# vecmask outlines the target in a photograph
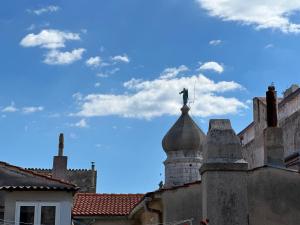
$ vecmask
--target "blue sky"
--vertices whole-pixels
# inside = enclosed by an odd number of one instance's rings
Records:
[[[230,118],[237,133],[252,120],[251,99],[255,96],[263,96],[269,83],[274,82],[279,94],[294,83],[300,83],[299,73],[300,31],[299,18],[300,0],[293,0],[280,4],[279,0],[252,1],[246,5],[241,1],[231,0],[159,0],[145,1],[137,0],[119,1],[115,0],[105,1],[15,1],[3,1],[0,11],[0,62],[0,132],[1,160],[24,167],[52,167],[52,156],[57,153],[58,134],[62,131],[65,135],[65,152],[69,157],[69,168],[90,168],[90,161],[95,161],[98,172],[98,192],[138,193],[154,190],[163,178],[164,167],[162,163],[166,156],[161,147],[161,139],[176,120],[180,112],[181,98],[178,93],[184,87],[189,88],[191,116],[206,133],[209,118]]]

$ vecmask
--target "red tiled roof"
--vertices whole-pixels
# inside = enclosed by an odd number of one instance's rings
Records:
[[[105,194],[83,193],[76,194],[73,208],[72,213],[73,216],[123,216],[128,215],[133,207],[140,201],[144,194]]]

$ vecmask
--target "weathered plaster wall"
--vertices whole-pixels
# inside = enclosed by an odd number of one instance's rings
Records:
[[[260,99],[258,98],[254,98],[253,101],[253,111],[254,123],[253,128],[249,129],[249,131],[245,131],[244,135],[249,132],[249,137],[251,136],[254,131],[254,139],[246,144],[243,145],[243,150],[242,150],[244,158],[248,163],[248,168],[253,168],[261,166],[264,164],[263,137],[263,131],[266,127],[266,106],[264,102]]]
[[[173,190],[167,190],[162,193],[163,211],[164,212],[163,219],[164,223],[186,220],[187,219],[193,219],[193,224],[199,224],[202,218],[202,187],[200,182],[196,184],[192,184],[187,187],[178,188]]]
[[[17,201],[32,202],[56,202],[60,203],[60,217],[61,225],[69,225],[71,222],[71,211],[73,200],[73,196],[71,192],[59,191],[15,191],[11,192],[5,192],[5,208],[4,219],[8,221],[15,221],[15,210]]]
[[[242,133],[243,139],[243,154],[244,158],[249,164],[249,169],[262,166],[264,163],[264,158],[263,137],[262,133],[266,126],[266,106],[263,101],[258,98],[253,98],[253,105],[254,125]],[[295,152],[300,150],[300,95],[299,95],[287,101],[283,100],[279,107],[279,126],[283,128],[284,152],[285,157]],[[253,130],[255,134],[254,139],[250,140],[253,135]]]
[[[300,95],[297,95],[292,98],[289,98],[288,101],[281,101],[283,102],[279,104],[278,116],[279,120],[286,118],[294,113],[300,109]]]
[[[135,221],[135,225],[143,225],[158,224],[160,223],[159,218],[159,216],[157,212],[152,212],[148,210],[148,212],[143,206],[143,209],[139,216],[139,219]],[[152,200],[152,201],[148,203],[148,207],[152,209],[158,210],[162,212],[163,210],[162,211],[161,201],[159,200]]]
[[[294,114],[287,118],[281,121],[280,120],[280,125],[283,129],[284,143],[285,152],[285,156],[287,156],[296,151],[299,151],[300,149],[300,111],[298,111],[294,113]]]
[[[257,169],[248,172],[248,184],[249,216],[249,225],[294,225],[299,224],[300,218],[300,174],[282,169],[267,167]]]
[[[251,125],[247,128],[248,129],[239,136],[242,137],[241,142],[242,145],[245,145],[252,141],[255,137],[255,133],[254,124]]]
[[[77,225],[83,224],[98,225],[129,225],[133,224],[131,220],[128,220],[126,216],[110,216],[112,217],[106,216],[102,216],[104,217],[97,217],[79,218],[75,218],[74,224]]]
[[[79,192],[97,193],[96,192],[97,174],[97,170],[87,169],[68,169],[67,174],[67,181],[71,183],[75,184],[80,188]],[[36,172],[45,175],[52,177],[52,169],[29,168],[28,168],[25,169]]]

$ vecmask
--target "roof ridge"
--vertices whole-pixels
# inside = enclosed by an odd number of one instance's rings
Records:
[[[0,163],[4,164],[4,166],[11,167],[26,173],[29,174],[37,176],[42,177],[49,180],[61,183],[62,184],[73,186],[74,188],[78,188],[78,186],[74,184],[68,182],[55,178],[44,175],[34,171],[28,170],[24,168],[10,164],[6,162],[2,161],[0,161]]]
[[[75,194],[78,195],[84,195],[88,196],[86,195],[97,196],[103,196],[107,195],[114,196],[127,196],[142,195],[146,195],[142,193],[86,193],[82,192],[80,193]]]

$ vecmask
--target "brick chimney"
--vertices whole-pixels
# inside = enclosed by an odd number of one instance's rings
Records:
[[[64,147],[64,136],[62,132],[59,136],[58,155],[56,156],[54,156],[53,162],[52,177],[55,178],[65,180],[67,180],[67,156],[65,156],[63,155]]]
[[[283,137],[283,133],[282,128],[278,127],[278,123],[277,114],[278,114],[277,99],[276,91],[274,85],[272,85],[268,87],[268,91],[266,92],[267,112],[267,127],[264,131],[264,164],[269,164],[279,166],[283,166],[284,164],[284,154]]]

